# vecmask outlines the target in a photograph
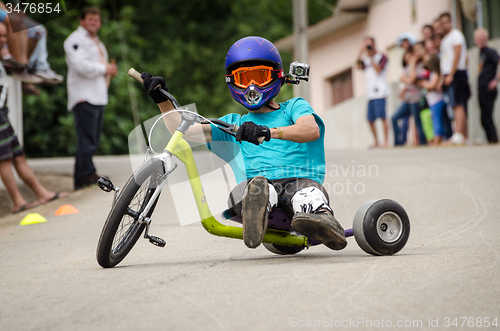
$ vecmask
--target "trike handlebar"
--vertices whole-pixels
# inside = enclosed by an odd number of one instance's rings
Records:
[[[169,100],[170,100],[176,110],[182,110],[182,109],[173,95],[172,95],[165,90],[161,88],[159,84],[155,87],[155,88]],[[128,75],[134,78],[143,84],[143,80],[140,73],[136,70],[134,68],[130,68],[128,72]]]
[[[237,125],[233,125],[225,122],[219,119],[209,119],[208,118],[209,122],[202,121],[202,124],[207,124],[211,123],[215,124],[223,131],[229,134],[233,135],[237,132],[239,128]],[[158,89],[160,93],[162,93],[165,97],[171,101],[175,109],[181,110],[181,108],[174,97],[169,93],[163,89],[159,85],[154,88]],[[143,80],[140,73],[133,68],[129,68],[128,75],[134,78],[143,84]],[[259,137],[258,140],[261,145],[266,137]]]
[[[130,68],[128,72],[128,75],[134,78],[140,82],[143,83],[143,80],[140,73],[133,68]]]

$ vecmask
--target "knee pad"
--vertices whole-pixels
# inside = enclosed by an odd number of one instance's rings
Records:
[[[269,198],[268,207],[267,209],[268,213],[275,207],[277,206],[278,200],[278,195],[273,185],[269,184]]]
[[[293,196],[291,200],[292,208],[295,213],[301,212],[308,213],[314,213],[321,209],[326,209],[333,213],[333,210],[329,207],[327,198],[321,190],[315,187],[308,187],[300,190],[296,192]]]

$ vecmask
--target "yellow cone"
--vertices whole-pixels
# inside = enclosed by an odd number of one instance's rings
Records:
[[[62,205],[55,213],[56,216],[79,213],[78,209],[68,204],[66,205]]]
[[[37,213],[30,213],[25,216],[20,223],[20,225],[29,225],[34,224],[47,222],[46,218],[45,218],[41,215]]]

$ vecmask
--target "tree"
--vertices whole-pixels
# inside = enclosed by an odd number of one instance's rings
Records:
[[[196,103],[199,112],[208,117],[217,117],[231,112],[244,113],[244,109],[232,100],[224,80],[224,60],[227,49],[237,40],[247,35],[257,35],[275,41],[292,33],[292,0],[240,0],[236,1],[222,0],[201,0],[179,1],[150,0],[146,2],[109,0],[101,1],[92,0],[86,3],[102,8],[103,23],[99,36],[106,44],[110,58],[115,58],[120,68],[118,76],[112,81],[109,91],[109,103],[106,108],[104,126],[98,154],[128,154],[127,137],[134,125],[127,85],[127,70],[123,64],[123,55],[125,51],[131,65],[140,71],[145,71],[165,77],[169,91],[175,95],[180,104]],[[24,96],[25,150],[30,157],[42,157],[74,155],[76,144],[72,114],[66,110],[67,97],[66,88],[64,84],[55,86],[41,86],[41,96]],[[55,71],[66,76],[67,70],[62,46],[65,39],[78,25],[79,5],[65,14],[45,24],[49,34],[48,43],[49,61]],[[149,98],[140,84],[134,82],[133,86],[139,99],[140,119],[144,121],[158,114],[158,108]],[[332,14],[322,5],[326,0],[309,1],[309,20],[312,25]],[[292,88],[284,85],[277,101],[284,101],[292,96]],[[291,63],[291,53],[282,53],[283,63]],[[123,37],[122,43],[125,47],[120,48],[120,32]],[[333,5],[337,0],[330,0],[328,4]]]

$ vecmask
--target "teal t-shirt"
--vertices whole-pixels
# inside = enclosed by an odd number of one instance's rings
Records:
[[[235,137],[221,131],[212,124],[212,142],[206,145],[210,150],[222,159],[229,163],[238,183],[250,178],[260,175],[270,180],[295,177],[311,179],[323,185],[325,173],[324,133],[325,129],[324,124],[320,117],[316,115],[308,102],[301,98],[293,98],[280,104],[280,109],[267,113],[256,113],[250,112],[242,116],[238,114],[229,114],[220,118],[223,121],[240,126],[243,122],[251,121],[259,125],[264,125],[270,128],[294,125],[299,118],[308,115],[314,115],[320,130],[320,136],[317,140],[305,143],[298,143],[286,140],[272,139],[257,145],[244,141],[240,143],[236,142]]]

